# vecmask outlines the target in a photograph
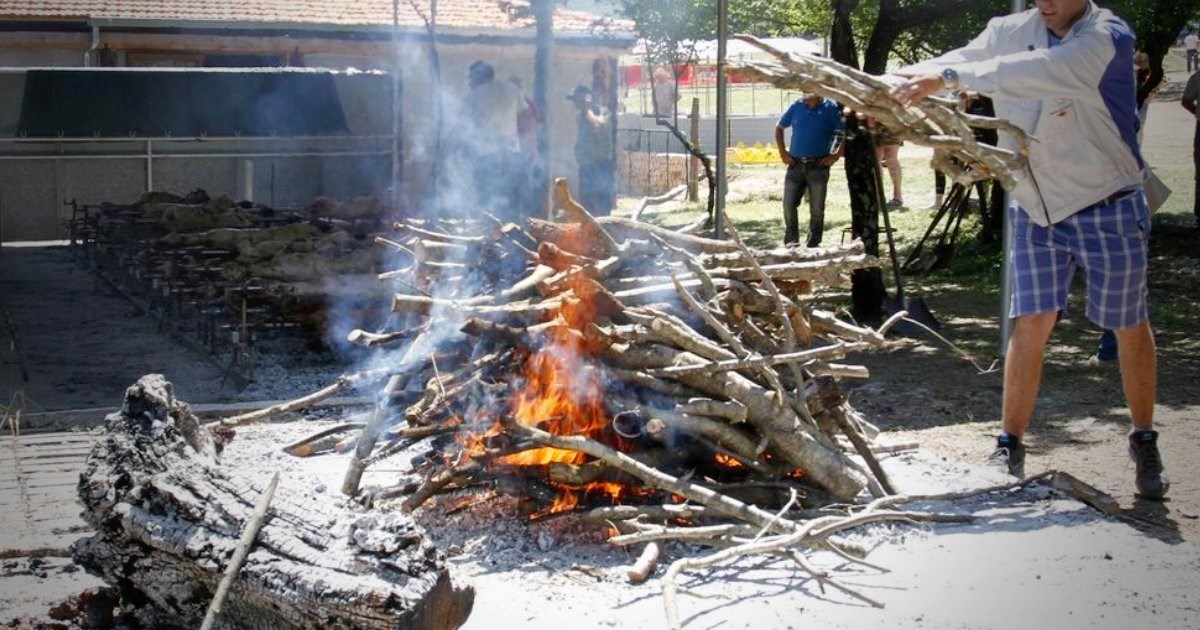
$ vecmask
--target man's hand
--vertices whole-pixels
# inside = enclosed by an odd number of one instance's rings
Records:
[[[794,159],[789,152],[785,151],[780,151],[781,160],[785,165],[790,166],[794,163]]]
[[[824,167],[830,167],[838,161],[839,157],[838,155],[829,155],[818,162],[819,166]]]
[[[891,90],[891,95],[903,104],[908,105],[922,101],[927,97],[944,89],[941,75],[932,73],[926,73],[909,77],[907,81]]]

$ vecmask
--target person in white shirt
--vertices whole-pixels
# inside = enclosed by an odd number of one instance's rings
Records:
[[[523,213],[518,206],[517,187],[522,178],[518,172],[522,163],[518,130],[518,116],[523,104],[523,97],[519,89],[508,81],[495,81],[493,66],[483,61],[476,61],[468,69],[468,91],[461,112],[460,157],[467,161],[467,171],[473,175],[472,187],[478,192],[479,209],[492,213],[505,220],[519,220]]]
[[[1188,34],[1184,39],[1184,43],[1186,52],[1187,70],[1189,72],[1196,70],[1200,70],[1200,60],[1197,56],[1198,52],[1198,45],[1200,45],[1200,37],[1193,31]]]

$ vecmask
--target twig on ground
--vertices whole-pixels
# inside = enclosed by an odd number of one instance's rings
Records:
[[[217,588],[201,626],[201,630],[211,630],[233,583],[258,535],[264,521],[278,484],[279,473],[275,472],[245,526],[242,535]]]

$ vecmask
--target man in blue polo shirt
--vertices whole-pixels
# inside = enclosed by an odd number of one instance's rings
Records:
[[[809,94],[793,103],[780,118],[775,129],[775,139],[782,162],[787,165],[783,199],[783,210],[785,226],[784,245],[793,245],[799,242],[798,207],[807,190],[809,199],[810,217],[807,247],[817,247],[822,240],[826,192],[831,166],[843,155],[841,133],[844,128],[840,106],[816,94]],[[784,129],[792,128],[790,148],[784,146]]]

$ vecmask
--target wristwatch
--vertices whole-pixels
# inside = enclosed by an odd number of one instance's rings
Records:
[[[959,87],[959,77],[957,72],[955,69],[947,67],[941,72],[941,77],[944,89],[955,90]]]

